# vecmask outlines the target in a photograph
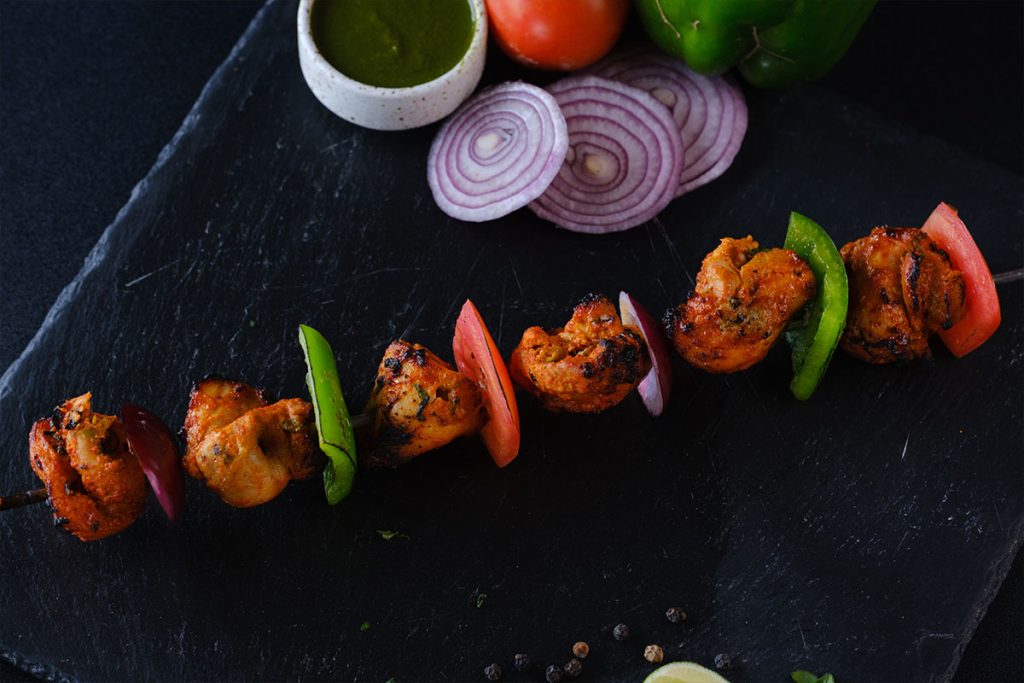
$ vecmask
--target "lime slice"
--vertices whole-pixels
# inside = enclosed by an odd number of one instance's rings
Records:
[[[673,662],[662,666],[652,672],[644,679],[644,683],[729,683],[726,679],[717,673],[693,662],[684,661],[680,662]]]

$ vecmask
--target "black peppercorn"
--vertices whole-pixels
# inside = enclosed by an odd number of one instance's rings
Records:
[[[614,627],[613,632],[613,637],[618,641],[624,641],[629,638],[630,631],[628,626],[620,623]]]
[[[729,670],[732,666],[732,661],[730,656],[725,653],[720,653],[715,656],[714,661],[715,667],[720,670]]]
[[[529,655],[525,653],[519,653],[514,655],[514,666],[517,671],[527,671],[531,666],[531,661]]]
[[[546,683],[560,683],[562,676],[562,669],[555,665],[550,665],[546,668],[545,675]]]
[[[677,607],[671,607],[666,612],[666,617],[670,623],[679,623],[687,619],[687,614],[681,609]]]
[[[563,669],[567,677],[574,678],[579,676],[582,671],[582,664],[579,659],[573,658],[564,665]]]
[[[484,674],[488,681],[497,681],[501,679],[502,675],[501,667],[497,663],[493,663],[484,668]]]
[[[589,654],[589,645],[584,641],[578,641],[573,645],[572,652],[575,657],[579,659],[585,659]]]

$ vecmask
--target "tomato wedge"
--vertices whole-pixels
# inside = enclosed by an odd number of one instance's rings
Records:
[[[1001,323],[1001,311],[994,281],[990,269],[964,223],[958,216],[956,209],[945,203],[940,203],[921,228],[939,247],[948,253],[954,267],[962,273],[966,286],[966,312],[964,318],[948,330],[940,330],[939,335],[946,347],[957,357],[961,357],[980,347],[995,331]]]
[[[130,403],[125,403],[120,411],[129,450],[136,456],[157,499],[169,519],[173,522],[180,518],[184,505],[183,478],[181,468],[181,457],[169,429],[159,417],[143,407]]]
[[[494,461],[501,468],[517,457],[520,445],[519,415],[512,382],[504,361],[474,304],[467,298],[456,323],[453,344],[454,358],[459,371],[477,383],[482,391],[489,419],[481,431],[481,436]]]

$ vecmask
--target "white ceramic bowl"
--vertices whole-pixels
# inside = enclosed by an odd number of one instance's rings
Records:
[[[333,67],[318,50],[313,38],[310,16],[314,0],[300,0],[297,21],[299,61],[304,78],[315,96],[334,114],[357,125],[379,130],[402,130],[426,125],[442,119],[456,109],[474,90],[480,79],[485,62],[487,39],[487,16],[483,0],[468,0],[474,15],[474,31],[468,50],[453,68],[434,80],[415,86],[392,88],[370,86],[351,79]]]

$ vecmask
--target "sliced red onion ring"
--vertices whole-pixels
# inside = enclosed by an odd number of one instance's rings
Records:
[[[635,298],[623,291],[619,295],[619,310],[623,324],[635,327],[639,330],[648,348],[653,367],[641,381],[638,387],[638,391],[645,406],[652,416],[656,417],[661,414],[670,397],[672,380],[671,355],[661,327],[650,314]]]
[[[676,197],[716,179],[728,169],[739,150],[747,129],[748,111],[741,90],[731,78],[722,76],[707,77],[693,72],[681,61],[646,47],[634,47],[619,51],[593,68],[595,75],[616,80],[649,92],[670,109],[679,127],[686,152],[686,163],[682,171]]]
[[[674,197],[684,160],[683,145],[674,120],[663,105],[646,92],[618,82],[592,76],[575,76],[558,81],[548,88],[564,114],[569,132],[569,148],[565,161],[547,191],[528,206],[539,216],[569,230],[592,233],[620,231],[640,225],[658,214]]]
[[[508,82],[486,89],[470,100],[443,125],[435,137],[428,158],[428,182],[437,205],[448,215],[464,221],[479,222],[498,218],[525,206],[543,193],[557,173],[564,159],[568,145],[565,119],[553,97],[540,88],[521,82]]]
[[[159,503],[171,521],[176,521],[180,516],[184,506],[183,480],[179,453],[169,430],[159,417],[146,409],[134,404],[127,403],[122,406],[121,416],[129,449],[138,459]]]

